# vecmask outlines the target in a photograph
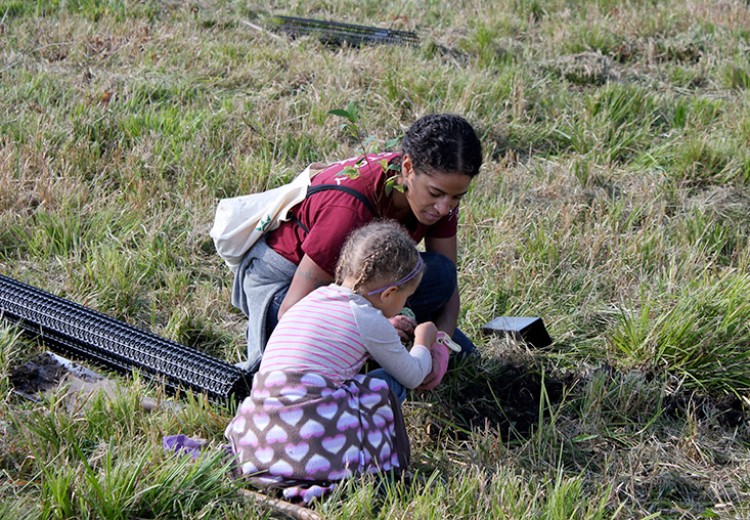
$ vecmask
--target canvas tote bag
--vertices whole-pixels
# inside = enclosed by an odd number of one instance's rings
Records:
[[[232,271],[236,272],[244,255],[264,233],[277,228],[281,222],[289,219],[289,211],[304,199],[313,177],[329,165],[318,163],[312,163],[291,182],[276,188],[262,192],[220,200],[217,207],[213,226],[209,233],[214,242],[217,252]]]

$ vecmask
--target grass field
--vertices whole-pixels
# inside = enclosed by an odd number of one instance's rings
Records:
[[[359,153],[361,140],[376,148],[401,135],[414,119],[429,112],[458,112],[473,122],[483,141],[486,164],[462,206],[460,240],[461,327],[480,344],[482,362],[454,370],[435,393],[411,396],[404,409],[412,442],[414,482],[384,485],[356,479],[315,510],[325,518],[545,518],[749,518],[750,507],[750,163],[750,10],[743,0],[536,0],[376,1],[320,0],[259,4],[230,0],[0,0],[0,273],[234,363],[242,358],[244,320],[230,304],[231,277],[208,237],[217,199],[277,186],[314,161],[338,160]],[[0,330],[0,518],[263,518],[273,512],[244,502],[227,473],[219,448],[232,410],[189,395],[182,409],[145,412],[139,397],[160,392],[142,378],[120,379],[122,391],[94,396],[84,405],[70,407],[62,390],[35,403],[14,395],[9,381],[13,370],[46,349],[5,323]],[[341,47],[310,37],[293,39],[272,30],[272,15],[290,15],[414,31],[421,45]],[[503,338],[481,336],[481,326],[497,316],[542,316],[554,343],[541,351]],[[203,437],[215,450],[195,462],[163,452],[161,438],[174,432]],[[354,103],[358,109],[360,138],[353,138],[329,112]]]

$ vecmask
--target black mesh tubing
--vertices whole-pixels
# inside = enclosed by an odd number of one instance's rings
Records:
[[[226,403],[232,400],[240,400],[249,394],[250,376],[239,368],[199,351],[134,327],[103,314],[4,276],[0,274],[0,317],[19,326],[25,333],[42,339],[43,343],[53,351],[93,363],[129,375],[135,370],[157,382],[163,382],[171,392],[190,389],[205,394],[212,402]]]
[[[273,20],[277,30],[294,37],[310,35],[315,36],[326,42],[335,43],[347,43],[351,45],[372,44],[385,44],[409,46],[419,46],[419,40],[416,34],[412,32],[357,25],[338,22],[283,16],[274,16]]]

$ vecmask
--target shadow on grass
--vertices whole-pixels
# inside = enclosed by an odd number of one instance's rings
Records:
[[[585,389],[596,371],[585,374],[567,374],[561,377],[546,373],[542,367],[494,356],[480,361],[464,361],[451,369],[431,401],[432,418],[429,422],[428,431],[430,437],[437,438],[444,428],[450,428],[458,440],[468,439],[473,430],[490,430],[497,431],[503,441],[521,441],[529,439],[545,417],[567,399],[577,402],[584,397]],[[620,421],[631,422],[639,428],[648,420],[640,415],[649,412],[653,418],[662,416],[666,419],[684,419],[688,417],[703,421],[712,420],[722,427],[735,428],[746,422],[744,406],[740,398],[734,395],[702,395],[695,392],[680,392],[658,396],[633,388],[640,395],[627,397],[636,401],[651,397],[653,401],[647,410],[601,409],[601,413],[619,414],[634,415],[633,417],[618,417]],[[606,371],[609,384],[617,388],[616,382],[621,383],[626,375],[607,365],[599,370]],[[663,388],[663,384],[652,381],[654,391]],[[641,372],[640,378],[648,380],[654,377]],[[609,396],[609,400],[620,401]]]
[[[525,366],[498,358],[480,360],[468,360],[458,363],[448,374],[435,399],[436,411],[455,431],[459,439],[467,438],[473,429],[492,429],[498,431],[504,440],[515,440],[528,438],[539,423],[540,413],[562,401],[566,382],[543,373],[540,368]]]

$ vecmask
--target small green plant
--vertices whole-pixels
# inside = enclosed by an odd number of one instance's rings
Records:
[[[19,329],[7,326],[0,321],[0,395],[6,395],[9,388],[9,378],[11,371],[13,365],[19,361],[21,350],[21,339],[20,341],[21,332]]]
[[[335,109],[328,112],[328,114],[345,118],[347,121],[342,124],[340,128],[358,141],[360,145],[362,153],[362,159],[352,166],[348,166],[343,169],[342,173],[351,179],[355,179],[359,177],[359,169],[364,165],[370,163],[367,154],[377,150],[372,148],[376,140],[375,135],[369,135],[363,141],[362,136],[362,132],[359,122],[360,120],[358,106],[353,102],[348,102],[346,109]],[[381,166],[386,175],[390,172],[394,172],[392,176],[387,177],[385,184],[385,192],[388,197],[394,189],[403,193],[405,187],[396,181],[401,172],[400,164],[390,164],[384,158],[381,162]],[[399,142],[399,138],[395,138],[385,142],[385,149],[390,149],[396,146]]]

